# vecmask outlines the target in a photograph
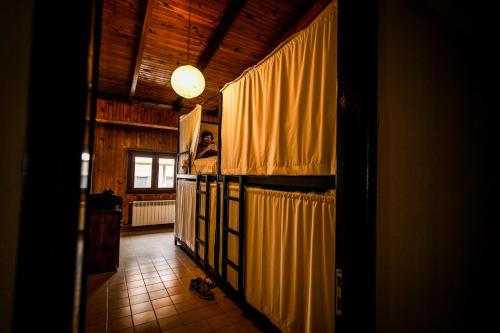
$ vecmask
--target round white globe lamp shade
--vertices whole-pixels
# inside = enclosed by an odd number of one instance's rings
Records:
[[[200,95],[203,91],[205,87],[205,80],[203,75],[196,67],[189,65],[183,65],[174,70],[171,77],[171,83],[172,87],[177,94],[187,99],[196,97]]]

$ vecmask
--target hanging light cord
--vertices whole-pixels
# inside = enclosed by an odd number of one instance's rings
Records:
[[[188,32],[188,49],[187,60],[187,64],[189,64],[190,56],[190,33],[191,15],[191,0],[189,2],[189,15]]]

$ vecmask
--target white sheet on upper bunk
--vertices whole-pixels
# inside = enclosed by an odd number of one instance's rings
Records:
[[[201,120],[202,109],[201,105],[197,105],[192,111],[187,114],[183,115],[179,117],[179,145],[180,153],[184,152],[189,151],[191,152],[191,156],[195,156],[196,152],[197,144]]]
[[[194,174],[217,174],[217,156],[211,156],[211,157],[195,159],[193,162],[192,167],[191,173]]]
[[[245,291],[247,302],[263,313],[283,332],[302,332],[306,333],[327,332],[334,332],[335,304],[334,284],[335,268],[335,191],[331,190],[325,194],[310,194],[259,189],[247,187],[245,192],[246,202],[246,276]]]
[[[194,224],[195,218],[196,190],[196,183],[192,181],[187,181],[181,179],[177,181],[176,212],[176,222],[174,226],[174,230],[175,236],[185,243],[190,249],[194,251],[195,228]]]
[[[281,45],[272,53],[258,64],[244,72],[239,78],[228,84],[221,90],[223,94],[221,170],[222,174],[255,175],[333,175],[336,171],[337,58],[337,5],[335,0],[306,28]]]

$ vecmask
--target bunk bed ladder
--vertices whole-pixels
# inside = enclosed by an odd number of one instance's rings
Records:
[[[244,242],[244,196],[244,177],[242,176],[237,177],[239,184],[239,197],[233,197],[229,195],[229,177],[223,175],[223,196],[222,239],[222,277],[224,281],[227,281],[227,267],[228,265],[238,272],[238,292],[243,299],[245,294],[244,291]],[[228,215],[229,213],[229,201],[235,201],[239,202],[239,209],[238,230],[235,230],[229,227]],[[238,263],[236,264],[228,258],[228,234],[230,233],[238,238]]]
[[[205,191],[202,191],[200,187],[202,175],[197,175],[196,180],[196,194],[195,217],[195,260],[198,264],[199,262],[206,271],[208,268],[208,259],[209,229],[210,219],[209,208],[210,186],[209,179],[208,175],[205,175]],[[201,196],[203,195],[205,195],[205,215],[200,215]],[[204,227],[205,235],[204,239],[200,239],[200,221],[204,221]],[[204,254],[203,258],[199,255],[200,249],[200,245],[204,247]]]

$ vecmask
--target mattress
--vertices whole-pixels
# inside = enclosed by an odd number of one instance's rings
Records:
[[[191,173],[194,174],[217,174],[217,156],[213,156],[211,157],[196,159],[193,161]]]

